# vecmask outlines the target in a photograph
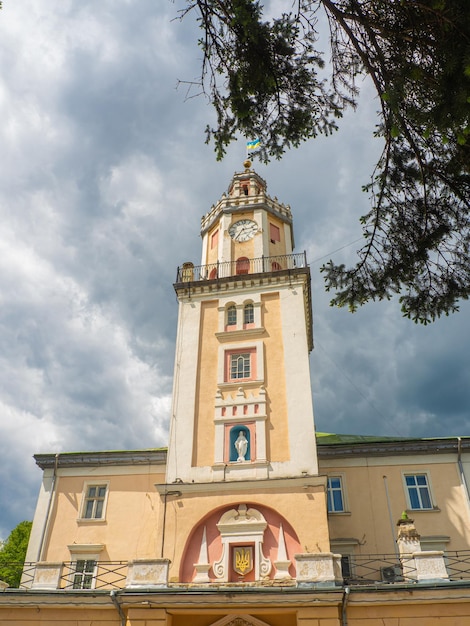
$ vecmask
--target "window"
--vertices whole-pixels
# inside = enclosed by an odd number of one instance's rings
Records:
[[[277,262],[272,262],[272,266],[271,268],[273,272],[282,270],[282,266]]]
[[[92,589],[96,573],[97,560],[88,560],[82,559],[77,561],[73,564],[74,566],[72,585],[72,589]]]
[[[237,311],[236,306],[232,305],[227,308],[227,326],[235,326],[237,323]]]
[[[254,308],[253,304],[250,303],[245,305],[244,310],[244,324],[246,325],[255,323],[254,322]]]
[[[344,500],[342,482],[342,477],[328,477],[327,486],[327,506],[328,512],[343,512],[345,509],[344,504]]]
[[[410,508],[415,510],[426,509],[432,509],[433,507],[430,494],[430,490],[428,482],[428,478],[426,474],[414,474],[412,475],[406,475],[405,478]]]
[[[251,377],[251,353],[238,353],[230,355],[230,380],[241,379],[247,379]]]
[[[218,232],[219,234],[218,228],[211,236],[211,249],[212,249],[218,245]]]
[[[107,492],[107,484],[102,484],[98,485],[86,485],[86,489],[83,507],[82,518],[85,519],[104,519],[104,508]]]
[[[279,242],[280,240],[280,231],[279,227],[271,223],[270,224],[270,237],[271,243]]]
[[[250,269],[250,262],[248,258],[246,257],[239,257],[236,262],[236,273],[237,275],[248,274]]]
[[[228,344],[222,343],[219,347],[218,352],[217,375],[217,381],[219,385],[249,382],[256,380],[263,384],[264,379],[264,350],[263,341],[250,341],[250,345],[242,344],[241,346],[240,342]]]

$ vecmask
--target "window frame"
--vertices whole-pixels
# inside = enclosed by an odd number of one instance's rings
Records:
[[[263,341],[259,340],[244,344],[240,342],[234,343],[220,343],[218,350],[218,358],[217,383],[219,387],[231,387],[234,385],[240,386],[246,383],[252,383],[263,384],[265,375],[264,368],[264,346]],[[249,351],[252,355],[252,362],[251,375],[250,379],[230,379],[227,365],[230,361],[228,355],[232,353],[245,353]]]
[[[234,383],[254,380],[256,376],[256,349],[251,347],[247,348],[240,347],[239,349],[231,350],[227,350],[225,354],[226,361],[225,370],[225,382]],[[237,359],[237,361],[243,357],[242,376],[233,376],[234,368],[234,360]],[[236,366],[237,373],[239,369],[238,363]],[[248,375],[245,375],[247,368],[248,370]],[[246,365],[248,362],[248,368]]]
[[[272,244],[279,243],[281,240],[281,235],[280,226],[277,225],[271,222],[269,222],[270,234],[270,240]]]
[[[106,521],[106,514],[109,491],[109,481],[105,480],[101,481],[85,481],[82,493],[82,501],[81,503],[79,521],[82,522],[102,522]],[[103,497],[97,496],[92,498],[88,496],[90,489],[95,488],[105,488],[105,493]],[[93,501],[92,510],[92,516],[90,517],[86,516],[89,501]],[[100,516],[98,517],[94,515],[96,511],[97,502],[101,502],[101,507]]]
[[[251,302],[249,302],[244,304],[243,311],[243,324],[244,328],[254,326],[255,322],[255,315],[254,304]],[[249,318],[247,321],[247,312],[249,312]]]
[[[237,326],[238,313],[237,308],[235,304],[229,304],[226,308],[226,328],[232,328]],[[233,321],[233,317],[234,315],[234,319]]]
[[[415,512],[436,510],[436,506],[434,500],[429,471],[425,470],[407,471],[402,474],[408,510]],[[419,477],[425,477],[425,484],[419,484],[416,480],[415,484],[408,484],[408,478],[413,478],[417,479]],[[423,506],[423,502],[422,491],[427,490],[427,498],[429,501],[429,506]],[[413,502],[416,497],[420,506],[413,506]],[[416,490],[416,494],[412,497],[410,489]]]
[[[346,504],[345,481],[343,475],[339,474],[329,475],[327,477],[327,514],[340,514],[348,512]],[[336,502],[333,493],[339,493],[341,498],[341,504],[342,508],[336,508]],[[334,480],[339,480],[339,487],[334,487],[330,485],[330,481]],[[334,506],[330,510],[330,502]]]
[[[82,557],[72,561],[71,566],[70,578],[71,584],[71,590],[93,590],[96,586],[96,581],[98,562],[97,558],[88,558]],[[83,570],[79,571],[77,568],[79,563],[84,563]],[[92,569],[86,569],[87,564],[92,564]],[[80,581],[79,585],[75,584],[78,577]],[[89,585],[85,583],[89,580]]]
[[[103,544],[71,544],[67,546],[70,553],[70,561],[69,570],[64,578],[67,581],[65,591],[86,590],[92,590],[96,588],[100,558],[100,554],[106,546]],[[90,586],[84,585],[84,581],[88,578],[90,579]],[[78,564],[83,562],[83,570],[78,570]],[[79,576],[81,581],[79,587],[76,582]],[[92,569],[86,565],[93,563]]]

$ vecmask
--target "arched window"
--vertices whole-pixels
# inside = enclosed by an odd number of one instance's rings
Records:
[[[213,280],[217,278],[217,268],[215,267],[210,271],[209,278],[211,280]]]
[[[281,265],[277,262],[272,262],[272,269],[273,273],[275,271],[283,270],[282,269]]]
[[[226,322],[227,326],[236,326],[237,322],[237,311],[236,306],[232,305],[227,308],[226,315]]]
[[[249,379],[251,376],[251,352],[245,353],[236,353],[231,355],[230,368],[230,380],[245,379]]]
[[[244,325],[254,324],[254,307],[252,303],[249,303],[244,306]]]
[[[244,274],[248,274],[249,272],[250,266],[250,262],[248,258],[246,257],[239,257],[236,262],[236,274],[239,275]]]

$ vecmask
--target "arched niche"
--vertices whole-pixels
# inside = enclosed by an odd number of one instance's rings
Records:
[[[294,555],[303,552],[297,535],[289,522],[274,509],[252,502],[242,502],[219,508],[212,511],[195,525],[186,542],[180,567],[180,581],[197,583],[238,582],[267,579],[295,578],[295,566]],[[240,576],[233,572],[232,563],[234,546],[253,547],[254,567],[247,576]]]
[[[250,429],[246,426],[242,424],[237,424],[230,429],[229,438],[229,462],[242,462],[251,460],[251,436]],[[237,448],[236,444],[241,439],[246,439],[246,453],[239,455],[244,451]]]

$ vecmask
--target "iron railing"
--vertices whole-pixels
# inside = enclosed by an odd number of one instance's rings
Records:
[[[64,562],[60,579],[60,588],[68,590],[87,589],[121,589],[126,586],[126,582],[128,570],[128,561],[122,561],[112,562],[84,560],[82,561],[78,560],[73,562]]]
[[[399,558],[396,554],[342,555],[341,564],[343,583],[349,586],[406,584],[416,583],[416,571],[413,557],[408,560],[403,557]],[[122,589],[126,587],[126,583],[128,571],[128,561],[107,562],[103,561],[92,561],[82,562],[77,566],[78,561],[62,563],[58,588],[64,590],[85,589]],[[470,581],[470,550],[464,551],[446,551],[443,556],[450,581]],[[2,564],[3,568],[21,567],[23,572],[19,589],[31,589],[34,578],[36,563],[28,562],[23,564]],[[179,583],[169,583],[168,587],[178,587]]]
[[[208,280],[217,280],[223,278],[227,278],[240,275],[277,272],[283,270],[290,270],[307,267],[306,252],[292,254],[253,258],[241,257],[237,260],[232,262],[217,262],[212,264],[196,266],[189,262],[184,264],[178,268],[177,272],[176,283],[192,282],[196,282]]]
[[[407,559],[401,559],[395,554],[383,554],[381,555],[350,555],[342,556],[341,561],[342,574],[344,583],[350,586],[359,585],[369,585],[401,583],[409,583],[416,582],[416,570],[413,558]]]

